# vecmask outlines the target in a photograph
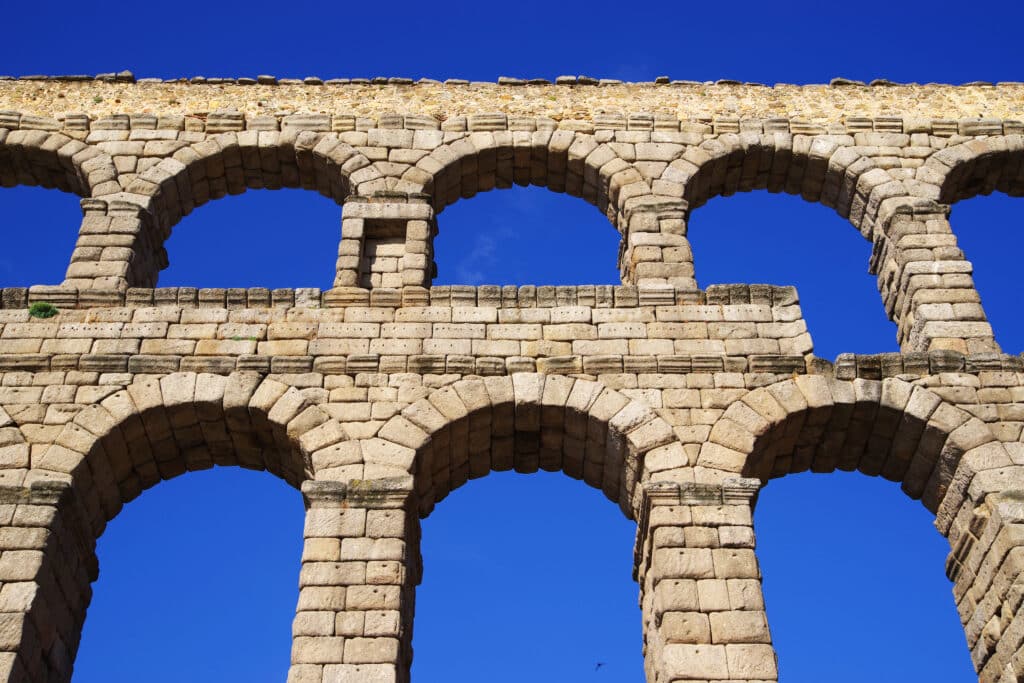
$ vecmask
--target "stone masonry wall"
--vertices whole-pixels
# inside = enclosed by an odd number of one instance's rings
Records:
[[[1024,361],[999,349],[947,216],[956,201],[993,190],[1024,195],[1024,85],[904,86],[845,82],[806,87],[684,83],[624,84],[577,77],[552,84],[504,78],[500,84],[252,79],[138,82],[125,73],[98,79],[0,79],[0,185],[47,185],[80,195],[84,216],[65,282],[0,290],[0,673],[10,681],[68,681],[96,570],[95,541],[124,504],[161,480],[220,464],[266,469],[303,491],[307,516],[289,682],[408,681],[415,592],[421,573],[419,523],[450,491],[493,470],[560,471],[600,490],[638,525],[633,574],[640,585],[645,667],[648,681],[775,681],[778,675],[761,588],[752,513],[758,489],[773,478],[800,471],[856,470],[896,481],[931,512],[952,546],[946,569],[980,681],[1005,683],[1024,677],[1024,629],[1020,524],[1024,514]],[[870,241],[882,305],[897,325],[901,353],[817,359],[794,288],[756,285],[695,286],[697,268],[685,233],[690,211],[715,196],[756,189],[785,192],[833,207]],[[621,286],[431,286],[437,217],[452,202],[513,184],[536,184],[585,199],[619,229]],[[303,187],[343,204],[335,285],[331,290],[155,288],[169,257],[162,244],[180,218],[210,200],[258,187]],[[54,317],[34,317],[28,307],[44,301],[57,307]]]

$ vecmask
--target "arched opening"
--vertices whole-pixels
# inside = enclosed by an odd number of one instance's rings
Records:
[[[159,377],[148,375],[79,411],[59,432],[54,444],[39,450],[32,463],[30,500],[40,500],[35,524],[53,531],[36,543],[36,562],[19,575],[38,596],[20,605],[25,631],[17,642],[17,664],[32,677],[62,682],[70,678],[93,583],[98,577],[95,555],[96,540],[126,504],[153,485],[189,471],[210,469],[215,465],[232,465],[267,471],[297,489],[311,474],[312,451],[337,443],[345,437],[313,398],[296,388],[249,373],[222,375],[179,373]],[[222,490],[216,504],[231,505],[231,490]],[[152,525],[147,532],[160,535],[160,529]]]
[[[81,216],[78,196],[69,193],[35,186],[21,186],[14,188],[0,190],[0,231],[5,245],[0,254],[0,287],[26,287],[39,284],[56,285],[63,281],[76,243]]]
[[[931,642],[959,641],[958,663],[949,665],[955,670],[964,668],[963,635],[951,636],[956,613],[949,582],[941,578],[944,568],[952,578],[946,559],[950,545],[925,527],[939,509],[943,514],[963,496],[951,483],[954,471],[966,467],[990,446],[993,466],[999,466],[999,444],[980,421],[926,389],[895,379],[845,382],[805,376],[755,390],[729,407],[712,430],[709,441],[702,446],[700,463],[758,478],[767,485],[764,497],[777,500],[767,509],[758,508],[758,521],[780,514],[768,536],[777,538],[773,570],[784,575],[808,557],[790,556],[784,543],[800,543],[817,554],[814,565],[829,583],[829,598],[819,593],[814,623],[809,625],[798,604],[781,597],[767,607],[775,641],[795,643],[802,653],[807,646],[796,637],[778,635],[782,625],[800,622],[795,628],[822,629],[822,604],[829,608],[828,637],[838,640],[858,661],[875,650],[851,644],[866,635],[851,616],[845,625],[840,599],[887,607],[887,618],[894,619],[893,606],[924,602],[943,617],[919,622],[911,616],[904,616],[889,638],[902,633],[900,649],[906,657],[908,638],[920,638],[922,657],[933,648]],[[814,478],[796,492],[785,484],[773,495],[774,479],[804,472],[831,473],[838,470],[861,473],[897,482],[909,499],[921,499],[925,512],[906,512],[909,501],[899,495],[879,496],[880,483],[870,490],[851,477]],[[893,540],[930,563],[922,580],[912,571],[901,585],[895,578],[882,584],[869,578],[900,573],[888,564],[902,561],[876,544],[893,528],[903,530]],[[857,580],[843,580],[841,567],[850,565],[849,549],[857,549],[854,567],[879,561],[881,569],[863,568]],[[805,680],[821,679],[821,662],[808,656],[793,668],[807,667],[815,673]],[[848,680],[870,679],[871,664],[861,669],[850,663],[861,674]],[[766,587],[774,580],[771,569],[763,568]],[[829,512],[825,500],[846,501]],[[844,545],[821,540],[826,535],[841,540]],[[908,523],[916,527],[913,533],[904,533]],[[777,612],[787,612],[776,624]]]
[[[587,680],[592,676],[635,682],[644,681],[637,585],[630,578],[635,525],[593,490],[560,475],[540,472],[528,476],[500,471],[457,490],[422,523],[423,581],[418,588],[414,641],[413,680],[477,681],[480,671],[488,671],[488,679],[498,682],[527,680]]]
[[[512,136],[500,133],[475,132],[438,147],[418,161],[413,175],[422,180],[424,189],[431,195],[437,213],[461,198],[469,198],[495,188],[510,188],[514,185],[546,187],[553,191],[583,198],[611,219],[616,219],[622,201],[645,188],[648,193],[650,188],[639,171],[623,159],[610,145],[598,143],[593,135],[562,130],[537,130],[528,136]]]
[[[974,311],[976,316],[986,316],[992,324],[996,339],[1002,342],[1004,352],[1019,351],[1024,343],[1024,331],[1020,326],[1019,303],[1012,289],[1006,287],[1006,274],[1014,272],[1019,265],[1013,258],[1017,251],[1012,247],[1020,238],[1011,232],[1016,228],[1011,198],[1024,196],[1024,148],[1019,135],[994,135],[977,138],[942,149],[927,160],[921,172],[928,179],[938,185],[938,201],[945,205],[953,205],[950,226],[955,234],[954,243],[962,248],[964,257],[973,263],[973,282],[977,288],[973,298],[961,302],[960,307]],[[978,298],[985,311],[978,310]]]
[[[438,275],[433,284],[514,284],[569,285],[582,284],[619,284],[620,280],[617,264],[620,236],[605,216],[585,202],[561,196],[543,187],[530,186],[482,193],[469,200],[458,201],[438,217],[438,233],[433,246]]]
[[[365,157],[330,133],[291,130],[215,134],[193,144],[179,143],[172,158],[166,158],[137,174],[127,173],[123,176],[124,189],[143,210],[144,217],[135,249],[143,254],[138,272],[132,273],[128,281],[149,287],[155,282],[158,270],[166,265],[163,243],[177,224],[197,207],[228,195],[238,195],[252,189],[300,188],[317,192],[340,206],[352,192],[347,173],[370,164]],[[280,220],[284,230],[293,229],[295,218],[282,213]],[[329,251],[335,257],[338,252],[337,230],[332,231],[333,243]],[[254,270],[239,259],[241,272]],[[279,246],[287,241],[283,237],[268,244]],[[300,239],[290,243],[301,254]],[[237,244],[227,244],[228,254],[237,249]],[[290,279],[284,286],[295,287],[297,283]],[[243,232],[239,241],[248,240],[248,234]],[[307,254],[315,245],[306,244]]]
[[[872,278],[866,274],[872,248],[844,219],[831,210],[811,204],[794,195],[772,195],[763,191],[753,191],[725,198],[717,197],[691,215],[687,232],[693,248],[696,274],[699,286],[722,283],[759,283],[796,286],[806,325],[812,336],[816,356],[832,359],[840,353],[874,353],[897,350],[895,326],[887,319]]]
[[[1024,319],[1021,315],[1020,298],[1016,287],[1011,285],[1011,276],[1020,268],[1019,249],[1015,247],[1021,243],[1020,226],[1023,206],[1020,199],[999,192],[986,196],[978,196],[956,203],[951,213],[951,224],[961,248],[974,267],[973,272],[974,281],[987,317],[1004,352],[1018,353],[1024,350]]]
[[[855,473],[814,474],[806,473],[773,480],[760,494],[754,517],[767,611],[779,662],[780,681],[810,683],[826,679],[840,683],[899,680],[970,681],[976,678],[948,581],[943,571],[950,544],[932,528],[933,515],[897,490],[893,484]]]
[[[671,427],[647,405],[599,382],[553,374],[517,373],[512,375],[464,379],[437,390],[414,403],[380,427],[374,453],[366,463],[401,469],[403,463],[414,476],[415,490],[421,516],[427,516],[435,504],[469,480],[482,477],[493,471],[560,472],[600,490],[630,518],[636,518],[638,485],[658,472],[687,461]],[[656,453],[647,463],[648,452]]]
[[[706,442],[702,444],[698,464],[767,482],[777,477],[804,472],[857,471],[900,483],[905,493],[935,514],[950,488],[951,480],[962,456],[972,449],[995,440],[984,423],[929,390],[899,379],[841,381],[818,376],[801,376],[752,391],[730,405],[713,426]]]
[[[612,145],[598,142],[594,135],[563,130],[538,129],[527,135],[484,132],[474,132],[441,145],[421,158],[408,173],[430,197],[437,215],[450,205],[496,188],[541,187],[585,200],[615,228],[600,227],[580,233],[565,244],[551,236],[565,224],[598,225],[580,211],[575,217],[559,212],[560,204],[534,190],[518,190],[511,198],[496,197],[488,218],[474,221],[479,225],[491,225],[498,212],[516,218],[514,225],[499,229],[491,241],[474,239],[476,251],[486,259],[490,253],[508,253],[512,274],[498,273],[507,283],[568,284],[633,281],[638,274],[631,272],[633,258],[622,256],[630,248],[617,237],[626,230],[625,205],[632,199],[638,214],[652,195],[649,179]],[[611,270],[599,270],[596,277],[584,277],[589,273],[582,265],[607,248],[608,254],[598,261],[621,267],[618,275],[607,275]],[[546,251],[558,259],[556,268],[527,272],[527,263],[537,263],[538,254]],[[616,244],[592,252],[589,246],[601,232]],[[489,272],[470,267],[467,260],[463,274],[494,281]],[[533,250],[530,260],[519,260],[519,247]],[[524,231],[524,226],[536,226],[536,236]],[[466,244],[462,245],[461,253],[475,251]],[[440,276],[451,282],[458,273],[444,275]],[[446,231],[443,219],[439,223],[440,235]],[[478,122],[487,125],[485,114]]]
[[[465,484],[495,471],[520,473],[561,472],[596,489],[618,505],[627,520],[626,527],[633,528],[638,481],[649,476],[644,464],[649,452],[652,467],[680,461],[683,453],[670,428],[649,408],[596,382],[559,376],[522,373],[517,375],[463,380],[433,392],[382,426],[379,437],[395,441],[374,444],[372,458],[392,463],[408,460],[421,517],[430,515],[437,503]],[[484,586],[460,588],[475,596],[494,591],[496,585],[514,605],[545,605],[545,609],[531,618],[556,621],[563,634],[585,633],[594,626],[583,622],[587,612],[569,601],[560,582],[536,578],[501,579],[476,572],[475,581],[486,581]],[[555,513],[526,488],[538,482],[500,475],[481,488],[492,504],[496,499],[528,496],[531,502],[520,524],[508,525],[506,534],[515,533],[534,559],[538,547],[562,544],[572,529],[550,522]],[[445,538],[495,533],[483,524],[493,515],[457,505],[458,526],[449,513],[424,524],[425,534],[436,534],[441,544]],[[621,520],[607,530],[623,541],[608,552],[618,553],[619,580],[608,574],[601,591],[617,593],[616,604],[637,596],[637,585],[628,579],[632,544],[626,533],[615,535],[623,526]],[[460,651],[472,650],[498,656],[510,647],[485,629],[477,629],[458,642]],[[639,680],[641,640],[635,629],[621,647],[635,647],[635,657],[616,654],[616,670],[627,680]],[[587,675],[612,660],[586,661],[594,651],[583,646],[571,660],[562,662],[567,679]],[[431,582],[431,544],[428,538],[423,560],[427,606],[445,603],[446,579]],[[601,520],[609,514],[583,512],[579,523],[603,535]],[[536,638],[537,626],[515,628],[516,638]],[[507,534],[494,542],[508,549],[515,541]],[[565,563],[585,572],[587,565],[578,558]],[[535,674],[548,667],[523,661]],[[561,494],[571,506],[578,494]],[[578,509],[563,513],[570,519],[582,512]],[[427,656],[428,666],[437,666],[438,658]],[[626,658],[637,668],[619,668]],[[634,627],[639,624],[639,611],[634,608]],[[466,524],[477,525],[474,531],[466,531]],[[453,612],[446,607],[445,616],[451,620]],[[470,505],[481,499],[467,496]],[[418,622],[414,634],[425,628]]]
[[[987,195],[998,191],[1014,197],[1024,196],[1024,147],[1019,136],[992,136],[973,140],[943,149],[927,160],[926,166],[940,182],[939,201],[950,204],[979,195]]]
[[[160,286],[237,287],[263,287],[272,288],[315,287],[328,290],[333,285],[341,228],[341,209],[336,203],[313,192],[287,189],[275,191],[250,191],[207,204],[178,223],[166,243],[169,265],[159,276]]]
[[[302,545],[303,505],[300,494],[275,476],[233,468],[217,468],[166,481],[129,504],[110,524],[98,542],[99,578],[93,585],[93,593],[74,670],[73,681],[137,681],[142,671],[148,681],[284,680],[288,674],[292,621],[298,596],[297,579]]]

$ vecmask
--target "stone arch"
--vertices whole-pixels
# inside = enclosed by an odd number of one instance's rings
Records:
[[[910,304],[914,291],[903,297],[902,309],[909,309],[908,339],[912,350],[925,350],[935,337],[954,336],[947,334],[928,334],[927,326],[951,328],[948,323],[955,322],[958,326],[954,329],[962,339],[957,350],[968,352],[1000,352],[982,306],[981,298],[974,286],[973,266],[960,249],[949,219],[952,205],[962,200],[999,191],[1011,196],[1024,196],[1024,134],[977,137],[932,153],[917,171],[912,183],[916,193],[933,201],[908,210],[900,206],[890,222],[891,244],[881,253],[880,280],[902,281],[904,287],[912,286],[915,275],[931,274],[953,282],[951,287],[943,283],[944,292],[931,290],[918,297],[930,305],[917,307]],[[957,341],[949,339],[939,343],[949,348],[956,348]],[[912,262],[921,260],[931,261],[926,264]]]
[[[970,278],[970,265],[946,236],[934,237],[936,221],[946,220],[946,208],[935,203],[939,191],[927,182],[898,180],[861,153],[848,136],[739,133],[722,135],[689,149],[665,169],[661,180],[681,188],[688,212],[716,196],[759,189],[797,195],[806,200],[828,206],[850,222],[873,246],[868,271],[878,277],[878,287],[888,316],[897,326],[897,337],[903,351],[944,349],[970,353],[998,350],[982,311],[962,305],[978,298]],[[939,278],[915,277],[938,274]]]
[[[661,179],[684,186],[684,196],[690,209],[699,207],[714,197],[761,189],[771,192],[797,195],[810,202],[825,204],[851,223],[868,239],[873,239],[879,206],[883,200],[909,194],[904,185],[856,150],[847,136],[738,133],[727,133],[689,148],[664,171]]]
[[[334,133],[290,130],[282,131],[243,131],[210,135],[198,142],[165,141],[164,157],[141,173],[121,173],[116,182],[87,207],[83,233],[115,233],[109,240],[117,253],[103,253],[85,248],[77,254],[68,274],[68,283],[80,288],[142,286],[155,287],[159,271],[169,264],[164,244],[174,226],[194,209],[211,200],[257,188],[277,189],[286,187],[314,190],[342,205],[358,183],[379,174],[367,158]],[[87,247],[94,241],[82,235]]]
[[[88,214],[94,195],[117,191],[120,187],[117,181],[117,172],[111,157],[95,147],[61,133],[47,130],[25,129],[11,130],[0,128],[0,187],[12,187],[28,185],[60,190],[80,197],[83,213]],[[111,255],[102,253],[106,244],[100,244],[106,236],[97,238],[97,232],[108,232],[109,225],[103,225],[98,231],[86,220],[80,226],[76,245],[67,268],[67,281],[73,281],[77,271],[86,270],[91,277],[109,267],[109,261],[101,265]],[[78,266],[79,261],[94,261],[94,266]]]
[[[929,157],[918,173],[918,178],[937,187],[936,199],[943,204],[950,204],[979,195],[987,195],[997,191],[1013,196],[1024,196],[1024,134],[1013,134],[977,138],[940,150]]]
[[[53,444],[32,453],[31,467],[16,501],[23,509],[23,520],[15,527],[42,528],[48,533],[32,541],[19,574],[24,597],[13,610],[8,602],[5,618],[17,617],[18,649],[0,664],[17,679],[69,681],[91,590],[99,571],[94,547],[107,522],[117,515],[123,504],[157,483],[192,470],[227,464],[269,471],[295,487],[312,478],[314,454],[346,438],[341,426],[297,388],[251,373],[235,373],[228,376],[179,372],[160,377],[146,376],[79,412],[61,431]]]
[[[661,270],[670,269],[665,280],[678,285],[687,282],[696,287],[693,258],[687,237],[687,222],[692,209],[700,207],[713,197],[760,189],[797,195],[808,201],[826,205],[848,220],[872,243],[876,254],[884,250],[888,223],[899,207],[914,206],[920,202],[901,181],[895,179],[852,145],[852,137],[837,135],[793,135],[787,132],[763,133],[723,133],[695,145],[675,145],[679,148],[651,186],[658,194],[648,202],[661,214],[652,219],[646,210],[630,228],[632,261],[641,260],[651,238],[641,233],[659,232],[655,244],[661,247],[661,263],[634,267],[651,272],[648,281],[663,280]],[[899,326],[898,306],[889,306],[889,314]],[[665,204],[663,194],[675,197],[675,206]],[[869,271],[877,273],[880,260],[873,259]]]
[[[117,189],[116,172],[112,159],[97,148],[58,132],[28,129],[11,130],[0,128],[0,187],[11,187],[22,185],[30,185],[56,189],[86,198],[98,193],[108,192]]]
[[[1017,489],[1022,470],[1014,445],[1000,442],[987,424],[925,388],[900,379],[840,381],[819,376],[802,376],[752,391],[728,407],[713,427],[698,456],[698,477],[720,482],[740,472],[765,481],[797,471],[855,470],[901,483],[903,491],[936,515],[935,526],[948,540],[952,549],[945,566],[980,680],[997,680],[1013,653],[1017,640],[999,640],[1007,628],[1019,628],[1015,615],[1019,601],[1012,586],[1019,585],[1021,566],[1018,553],[1021,492]]]
[[[950,505],[958,507],[975,472],[1011,464],[1010,457],[985,423],[923,387],[896,378],[845,381],[810,375],[786,380],[750,392],[731,404],[713,426],[707,441],[701,446],[697,464],[703,474],[714,480],[739,475],[754,477],[763,481],[801,471],[853,470],[899,482],[909,497],[920,500],[933,514]]]
[[[461,198],[469,198],[480,192],[517,185],[535,185],[582,198],[599,209],[621,233],[624,229],[618,218],[628,198],[651,194],[650,186],[641,173],[606,143],[599,143],[592,134],[565,130],[540,130],[531,132],[508,131],[474,132],[432,150],[403,175],[403,179],[418,183],[432,198],[436,213]]]
[[[393,474],[412,475],[420,514],[425,517],[437,502],[471,478],[481,477],[493,470],[560,471],[603,491],[631,519],[636,519],[640,496],[637,484],[661,469],[686,465],[686,457],[670,426],[646,405],[600,383],[584,379],[534,373],[519,373],[509,376],[459,380],[410,405],[383,425],[376,437],[361,443],[367,469],[381,470],[385,476]]]
[[[661,266],[661,246],[685,247],[685,238],[671,234],[664,246],[656,238],[642,243],[658,247],[658,254],[650,259],[659,263],[655,280],[633,264],[633,240],[628,238],[633,230],[633,214],[639,212],[666,213],[665,203],[675,204],[673,197],[655,197],[649,180],[611,144],[598,141],[594,134],[567,130],[546,129],[531,131],[470,132],[453,141],[438,145],[401,174],[401,189],[428,194],[436,214],[457,200],[497,188],[534,185],[583,199],[597,208],[623,237],[618,254],[618,264],[624,283],[667,283],[679,274],[671,267]],[[685,272],[677,284],[693,289],[692,277]],[[659,231],[660,227],[655,219],[653,226],[644,229]]]
[[[124,191],[142,198],[155,221],[155,228],[167,234],[181,218],[208,201],[252,189],[300,188],[316,191],[342,205],[357,184],[365,179],[356,172],[371,166],[368,159],[332,132],[292,131],[249,131],[214,134],[199,142],[191,144],[180,142],[174,151],[144,172],[123,179]],[[364,174],[374,175],[376,171],[368,170]]]
[[[73,486],[88,515],[89,524],[97,536],[125,504],[156,483],[195,469],[204,469],[217,465],[236,465],[252,469],[265,469],[298,489],[302,482],[312,477],[316,453],[346,439],[343,428],[312,399],[295,387],[252,373],[215,374],[180,372],[162,376],[144,376],[83,410],[63,428],[52,445],[32,457],[29,479],[61,480]]]
[[[82,197],[83,210],[87,205],[90,197],[97,192],[117,190],[116,171],[111,158],[96,148],[57,132],[29,129],[11,130],[0,128],[0,187],[13,187],[27,185],[59,190]],[[81,253],[79,244],[70,260],[74,262]],[[79,230],[79,243],[83,240]]]

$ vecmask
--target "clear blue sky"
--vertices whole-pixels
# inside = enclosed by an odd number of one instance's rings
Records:
[[[211,3],[202,7],[109,3],[17,3],[5,8],[0,73],[92,73],[130,68],[139,76],[399,76],[493,80],[502,75],[551,78],[568,73],[641,81],[664,75],[681,79],[808,83],[840,77],[926,82],[1024,80],[1018,42],[1024,7],[1010,3],[986,13],[951,4],[871,2],[854,5],[815,3],[670,3],[633,6],[610,2],[431,5]],[[492,475],[456,490],[423,524],[424,581],[417,595],[414,677],[417,683],[487,681],[643,681],[637,589],[630,577],[634,525],[596,491],[562,475]],[[287,670],[301,543],[302,509],[300,494],[266,473],[221,469],[182,476],[147,491],[111,523],[99,546],[101,570],[76,666],[75,683],[166,681],[283,681]],[[948,548],[921,505],[906,498],[894,484],[857,474],[807,475],[774,480],[761,495],[755,519],[770,619],[784,683],[972,680],[968,654],[942,567]],[[831,210],[790,196],[755,193],[713,200],[693,213],[690,228],[700,282],[766,282],[797,285],[818,355],[896,350],[894,325],[886,321],[873,277],[866,274],[870,245]],[[600,213],[580,200],[535,188],[517,188],[459,201],[439,217],[439,283],[607,283],[615,280],[616,234]],[[164,286],[329,286],[341,209],[316,193],[259,191],[206,204],[181,222],[168,244],[171,266],[160,279]],[[0,189],[0,286],[59,282],[80,220],[76,197],[36,188]],[[1018,253],[1024,203],[995,195],[957,204],[952,219],[1004,351],[1018,354],[1024,346],[1024,329],[1006,278]],[[563,254],[582,247],[588,257],[566,261]]]

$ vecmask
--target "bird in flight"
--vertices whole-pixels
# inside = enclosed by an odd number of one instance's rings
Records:
[[[596,671],[602,668],[606,664],[603,662],[597,662],[595,665],[595,671]]]

